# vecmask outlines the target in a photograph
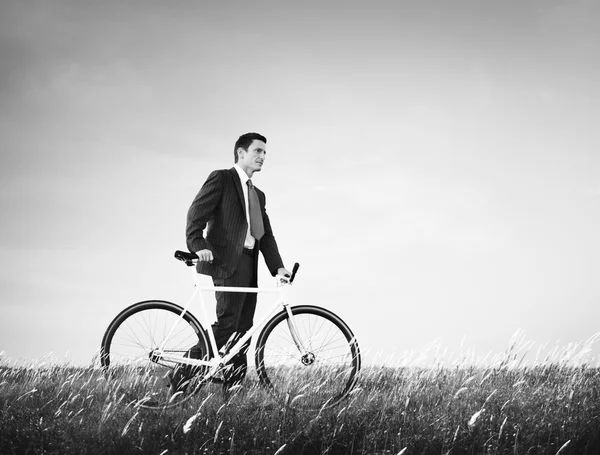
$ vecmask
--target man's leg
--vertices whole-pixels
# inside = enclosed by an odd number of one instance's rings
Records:
[[[252,325],[256,302],[256,293],[251,293],[216,292],[217,306],[217,321],[212,326],[217,346],[219,350],[225,345],[234,333],[239,334],[237,339],[246,332]],[[227,279],[213,279],[214,286],[256,287],[257,283],[256,274],[256,255],[254,251],[253,255],[242,254],[236,272]],[[228,386],[238,383],[244,378],[247,369],[246,354],[249,342],[231,362],[232,366],[228,375]],[[190,378],[196,373],[198,369],[181,365],[170,374],[170,381],[173,389],[179,391],[185,391]],[[184,356],[192,358],[204,358],[207,354],[204,350],[204,343],[199,341],[196,345],[191,347]]]
[[[238,339],[252,326],[257,297],[256,293],[246,293],[216,292],[217,306],[217,322],[212,326],[218,348],[221,349],[228,341],[233,334],[237,334]],[[248,254],[242,254],[236,272],[227,279],[214,279],[214,285],[221,286],[256,287],[256,264],[255,257]],[[226,375],[226,381],[228,386],[239,383],[245,376],[247,369],[246,352],[249,346],[248,342],[242,351],[231,360],[231,368]]]
[[[235,331],[239,334],[238,338],[244,335],[252,326],[256,305],[257,295],[254,293],[248,293],[243,304],[238,326],[237,331]],[[228,378],[232,385],[241,383],[247,372],[247,352],[250,345],[250,340],[248,340],[237,355],[231,360],[232,369]]]

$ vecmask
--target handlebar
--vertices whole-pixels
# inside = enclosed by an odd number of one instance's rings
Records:
[[[195,253],[186,252],[178,250],[174,252],[174,257],[178,260],[184,262],[187,266],[191,266],[195,265],[199,258]],[[290,285],[294,280],[296,274],[299,268],[299,263],[295,263],[292,270],[292,274],[289,280]]]
[[[297,272],[299,267],[299,263],[295,263],[293,268],[291,277],[289,281],[290,283],[291,284],[294,280],[296,273]]]

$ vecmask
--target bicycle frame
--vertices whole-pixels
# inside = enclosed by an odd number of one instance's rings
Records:
[[[285,287],[290,285],[289,281],[284,281],[281,277],[277,278],[278,288],[229,287],[213,286],[202,286],[194,267],[192,268],[195,290],[183,309],[178,320],[174,323],[165,339],[153,355],[161,359],[180,364],[195,366],[208,366],[209,370],[205,376],[207,380],[215,376],[220,368],[224,367],[242,348],[246,342],[276,314],[282,306],[289,316],[287,320],[292,338],[299,351],[303,354],[308,353],[299,337],[293,321],[293,316],[290,306],[286,299]],[[225,292],[238,292],[264,294],[280,294],[278,299],[258,323],[253,325],[229,350],[223,357],[219,352],[213,332],[210,328],[207,330],[210,343],[214,357],[209,360],[194,359],[186,357],[174,356],[164,352],[164,345],[170,337],[175,327],[188,311],[197,296],[203,312],[203,319],[206,324],[209,320],[206,311],[206,302],[201,293],[210,291]]]

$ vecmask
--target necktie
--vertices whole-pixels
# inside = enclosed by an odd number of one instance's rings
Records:
[[[250,179],[247,180],[248,189],[249,214],[250,220],[250,228],[251,234],[256,240],[260,240],[260,239],[264,234],[264,228],[263,221],[260,209],[259,201],[257,193]]]

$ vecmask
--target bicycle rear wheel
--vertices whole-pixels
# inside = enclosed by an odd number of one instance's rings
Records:
[[[256,353],[256,366],[261,383],[271,390],[279,398],[285,400],[292,407],[303,410],[316,410],[335,406],[350,392],[355,383],[361,360],[358,344],[349,327],[335,314],[323,308],[312,306],[291,307],[294,326],[304,350],[300,350],[290,333],[290,320],[285,310],[279,313],[268,322],[257,340]]]
[[[188,400],[199,388],[203,381],[203,368],[191,367],[174,361],[163,359],[158,349],[162,347],[162,353],[181,358],[186,357],[208,359],[210,353],[209,344],[205,330],[194,316],[188,312],[181,316],[183,308],[175,304],[164,301],[144,301],[132,305],[121,312],[109,325],[102,340],[100,355],[101,365],[110,377],[121,381],[120,385],[127,400],[143,408],[162,409],[177,406]]]

